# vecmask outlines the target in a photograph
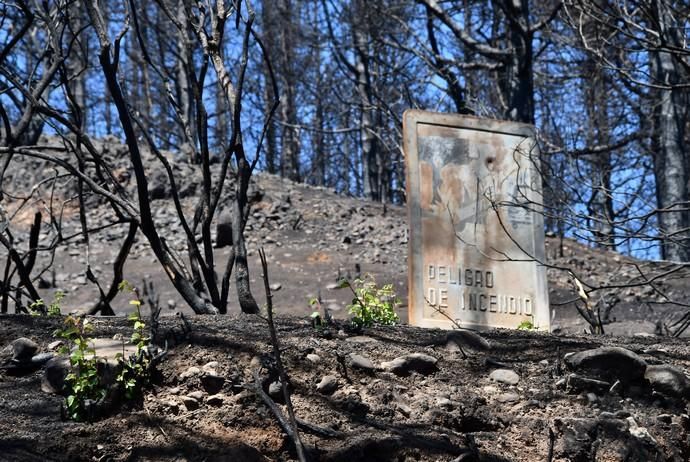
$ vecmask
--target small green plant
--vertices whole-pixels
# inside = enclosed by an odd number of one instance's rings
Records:
[[[61,348],[60,353],[68,355],[71,368],[65,379],[66,398],[65,402],[66,414],[69,419],[80,421],[93,419],[97,404],[105,399],[107,395],[113,391],[104,380],[102,359],[97,358],[95,349],[91,345],[93,340],[87,334],[93,330],[89,320],[77,317],[67,316],[64,322],[64,327],[55,331],[55,336],[66,340],[66,344]],[[149,382],[151,361],[147,353],[149,338],[145,335],[146,325],[141,317],[140,303],[136,290],[126,281],[120,284],[120,290],[132,292],[136,297],[129,302],[137,309],[127,317],[133,324],[133,332],[130,340],[137,348],[136,353],[129,358],[124,358],[124,343],[123,353],[117,355],[119,370],[115,380],[125,398],[129,400],[135,398],[143,386]],[[56,293],[57,305],[63,296],[58,298]]]
[[[521,322],[517,327],[518,330],[534,330],[535,328],[531,320],[525,320]]]
[[[43,314],[50,316],[61,316],[61,310],[60,306],[61,302],[64,297],[64,293],[59,290],[54,293],[53,300],[47,308],[43,299],[39,299],[29,305],[29,309],[32,316],[39,316]]]
[[[349,312],[353,317],[352,322],[359,327],[369,327],[376,324],[383,325],[395,325],[400,319],[394,310],[400,303],[391,283],[379,287],[372,275],[367,275],[363,278],[358,278],[352,283],[346,280],[342,280],[339,285],[340,288],[349,287],[354,296],[351,304],[347,306]]]
[[[135,311],[128,315],[128,320],[133,323],[133,332],[130,340],[137,348],[135,355],[129,358],[124,358],[123,354],[118,355],[121,365],[121,370],[115,380],[122,386],[126,399],[133,399],[137,394],[143,385],[149,382],[149,370],[150,362],[146,352],[150,339],[145,335],[146,325],[141,316],[141,303],[136,290],[128,281],[124,280],[119,285],[119,290],[130,292],[136,297],[128,302],[135,307]]]
[[[101,384],[98,361],[94,348],[89,345],[91,339],[86,334],[92,330],[89,320],[76,317],[69,316],[65,319],[63,329],[56,330],[54,335],[66,340],[66,344],[60,349],[60,353],[69,355],[71,370],[65,378],[65,385],[68,392],[65,402],[67,415],[70,419],[78,421],[90,419],[90,405],[105,397],[108,390]]]

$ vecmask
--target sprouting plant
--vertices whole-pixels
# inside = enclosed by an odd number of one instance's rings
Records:
[[[525,320],[520,323],[517,327],[518,330],[531,330],[535,329],[534,324],[529,320]]]
[[[86,335],[93,329],[89,320],[76,317],[68,316],[64,322],[64,328],[55,331],[55,336],[65,339],[67,343],[60,349],[60,353],[69,355],[71,370],[65,378],[65,384],[67,391],[67,396],[65,402],[67,415],[70,419],[79,421],[88,419],[90,415],[90,403],[94,403],[105,397],[107,392],[105,387],[101,384],[98,363],[94,348],[88,344],[93,340]]]
[[[29,308],[32,316],[38,316],[42,314],[46,314],[49,316],[60,316],[61,312],[60,303],[64,297],[64,293],[59,290],[54,293],[53,300],[47,308],[43,299],[39,299],[29,305]]]
[[[373,276],[368,274],[363,278],[355,279],[354,283],[351,283],[347,280],[340,281],[339,286],[341,288],[349,287],[354,296],[351,304],[347,306],[349,312],[353,317],[352,322],[359,327],[369,327],[375,324],[386,325],[393,325],[399,321],[399,317],[394,310],[400,303],[391,283],[378,287]]]
[[[128,302],[135,307],[135,311],[128,315],[128,320],[133,323],[133,332],[130,340],[136,347],[136,352],[134,356],[126,359],[122,353],[117,356],[120,361],[121,369],[115,380],[122,386],[126,398],[130,399],[134,398],[143,385],[149,382],[149,370],[150,362],[146,353],[150,338],[145,335],[146,325],[141,316],[141,303],[136,290],[128,281],[124,280],[119,285],[119,290],[131,292],[136,297]]]

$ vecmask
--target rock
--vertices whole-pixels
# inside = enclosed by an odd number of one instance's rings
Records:
[[[587,401],[591,404],[593,404],[597,402],[598,400],[598,396],[594,393],[590,392],[586,394]]]
[[[182,401],[185,407],[188,411],[192,411],[198,409],[199,407],[199,401],[196,399],[190,396],[182,396]]]
[[[506,392],[508,393],[503,393],[499,395],[496,397],[497,401],[501,402],[502,403],[507,403],[516,402],[520,399],[518,394],[513,392]]]
[[[198,367],[192,366],[180,375],[180,379],[183,380],[201,374],[201,370]]]
[[[584,371],[592,373],[604,378],[620,379],[623,383],[631,383],[640,381],[643,379],[647,365],[645,361],[632,351],[618,347],[601,347],[603,348],[592,349],[580,352],[567,356],[564,361],[567,367],[576,371]]]
[[[190,393],[187,396],[197,400],[197,401],[201,401],[203,398],[203,392],[197,390]]]
[[[629,425],[629,431],[632,436],[636,438],[646,442],[655,445],[657,444],[656,440],[652,437],[646,428],[638,426],[636,422],[633,417],[629,417],[626,419]]]
[[[279,291],[282,287],[282,284],[278,283],[275,283],[270,285],[270,290],[274,292],[275,292]]]
[[[316,355],[318,354],[311,353],[306,355],[306,359],[311,362],[315,364],[320,362],[321,360],[320,356]]]
[[[46,353],[41,353],[36,355],[32,357],[30,361],[33,365],[40,366],[46,363],[50,360],[55,356],[54,353],[48,352]]]
[[[661,365],[651,365],[646,368],[644,377],[649,383],[653,390],[668,396],[680,398],[690,396],[690,381],[684,373],[679,369],[670,365],[663,364]]]
[[[437,405],[442,408],[447,409],[449,410],[453,408],[453,405],[451,400],[447,398],[439,398],[437,401]]]
[[[406,417],[410,417],[412,410],[407,404],[403,403],[396,403],[396,408],[400,413]]]
[[[207,393],[211,395],[216,394],[221,390],[225,382],[225,378],[216,374],[212,373],[205,373],[201,378],[201,383],[204,389]]]
[[[512,370],[508,369],[497,369],[492,371],[489,377],[490,380],[511,385],[515,385],[519,382],[520,378],[518,374]]]
[[[206,400],[207,404],[214,407],[221,407],[224,402],[225,396],[222,394],[216,394],[209,396]]]
[[[336,377],[332,375],[324,376],[316,387],[317,391],[324,394],[332,394],[338,387],[338,382]]]
[[[30,361],[31,357],[37,353],[39,346],[33,340],[23,337],[13,340],[12,345],[13,356],[12,359],[17,362],[26,362]]]
[[[41,382],[41,390],[47,393],[54,393],[59,394],[64,391],[64,386],[65,378],[69,371],[71,366],[68,358],[60,356],[51,359],[47,362],[44,371]]]
[[[219,366],[219,363],[216,361],[210,361],[202,366],[202,371],[209,373],[215,373]]]
[[[396,358],[391,361],[381,363],[381,368],[384,370],[395,373],[397,375],[407,375],[411,372],[416,372],[427,375],[435,371],[436,367],[437,359],[431,356],[421,353],[414,353]]]
[[[351,367],[361,369],[367,371],[374,371],[376,368],[373,362],[369,359],[365,357],[358,354],[352,353],[348,357]]]
[[[220,214],[216,226],[216,247],[220,248],[233,245],[232,232],[232,217],[229,208],[223,210]]]
[[[60,340],[56,340],[58,341],[51,342],[48,346],[48,349],[52,351],[54,351],[61,347],[63,344],[64,343]]]
[[[373,343],[377,342],[379,341],[371,337],[361,335],[359,336],[354,336],[346,338],[346,341],[352,343],[360,344]]]
[[[656,416],[656,420],[659,422],[667,424],[671,424],[672,422],[672,415],[668,414],[660,414]]]
[[[490,350],[491,346],[488,341],[474,331],[463,329],[458,330],[454,330],[447,333],[446,340],[446,344],[453,343],[461,348],[465,346],[480,351],[486,351]]]
[[[270,383],[268,389],[268,393],[274,400],[282,398],[282,387],[280,381],[277,381],[277,380]]]
[[[168,309],[173,310],[176,308],[176,301],[173,299],[168,299],[166,303]]]

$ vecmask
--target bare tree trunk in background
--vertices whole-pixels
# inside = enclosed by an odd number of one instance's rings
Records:
[[[261,8],[263,33],[262,38],[265,47],[269,53],[275,54],[275,38],[276,28],[275,11],[273,2],[269,0],[263,0]],[[267,172],[273,174],[279,173],[279,166],[277,160],[277,138],[275,121],[271,120],[267,126],[264,144],[265,159]],[[269,114],[277,97],[273,92],[273,88],[270,83],[271,77],[268,66],[265,61],[262,64],[263,83],[264,82],[262,95],[264,107],[263,108],[265,114]],[[272,55],[272,61],[276,62]]]
[[[296,101],[296,56],[295,49],[297,36],[295,30],[297,25],[293,23],[299,19],[293,10],[297,7],[289,0],[279,0],[278,5],[279,23],[279,44],[280,56],[278,60],[280,69],[278,73],[281,86],[281,94],[279,111],[283,124],[281,142],[281,175],[293,181],[301,181],[299,153],[300,150]]]
[[[590,218],[589,227],[592,231],[595,246],[615,250],[614,231],[613,227],[614,213],[611,182],[611,155],[609,151],[587,155],[590,171],[590,179],[592,188],[591,196],[587,205]],[[605,71],[598,66],[595,60],[590,57],[584,61],[583,70],[583,75],[588,76],[583,89],[586,101],[588,125],[587,142],[589,146],[602,146],[610,143],[610,132],[608,120],[607,89]]]
[[[377,159],[378,144],[376,139],[374,122],[375,114],[375,105],[372,99],[372,91],[369,62],[368,38],[364,28],[366,27],[364,18],[366,13],[362,11],[368,7],[362,0],[354,0],[350,18],[351,24],[354,55],[354,66],[356,82],[356,90],[359,98],[360,110],[360,118],[359,123],[362,158],[362,180],[364,196],[372,200],[377,201],[381,199],[381,193],[379,186]]]
[[[658,215],[659,227],[663,237],[662,252],[662,259],[685,262],[690,260],[689,238],[690,214],[688,210],[688,162],[683,133],[686,122],[684,111],[684,90],[673,86],[678,84],[681,79],[681,71],[679,64],[671,53],[664,51],[654,51],[652,55],[652,67],[656,82],[670,88],[652,90],[657,100],[654,116],[655,126],[655,144],[658,149],[654,154],[654,167],[657,186],[657,201],[660,211]],[[678,24],[666,4],[657,0],[654,7],[658,22],[660,35],[662,42],[668,40],[671,46],[678,46]]]

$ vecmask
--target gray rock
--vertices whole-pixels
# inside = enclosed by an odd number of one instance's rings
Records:
[[[508,369],[496,369],[489,374],[489,379],[494,381],[511,385],[515,385],[519,382],[520,378],[518,374],[512,370]]]
[[[623,382],[628,383],[640,381],[644,376],[647,365],[643,359],[632,351],[618,347],[603,347],[601,348],[593,349],[580,352],[567,356],[564,361],[567,367],[575,371],[585,371],[604,378],[610,378],[619,379]]]
[[[197,391],[190,392],[187,396],[197,400],[197,401],[201,401],[203,398],[203,392],[197,390]]]
[[[397,375],[407,375],[412,372],[417,372],[426,375],[434,372],[436,368],[437,359],[431,356],[421,353],[414,353],[396,358],[391,361],[381,363],[381,368],[386,371],[395,373]]]
[[[506,392],[508,393],[503,393],[497,396],[496,400],[502,403],[507,403],[516,402],[520,399],[518,394],[513,392]]]
[[[268,391],[269,397],[270,395],[273,399],[277,399],[281,397],[282,397],[282,387],[280,381],[274,381],[269,384]]]
[[[657,391],[665,395],[680,398],[690,396],[690,381],[684,373],[679,369],[670,365],[663,364],[661,365],[651,365],[646,368],[644,377],[650,384],[653,390]]]
[[[221,407],[224,402],[225,396],[222,394],[216,394],[208,397],[206,401],[208,405],[215,407]]]
[[[207,393],[211,395],[216,394],[221,390],[225,382],[225,378],[214,373],[205,373],[201,378],[201,383],[204,389]]]
[[[232,234],[232,217],[229,209],[224,209],[220,214],[216,226],[216,247],[220,248],[233,245]]]
[[[185,407],[188,411],[192,411],[198,409],[199,407],[199,401],[196,399],[190,396],[182,396],[182,401]]]
[[[52,351],[54,351],[56,350],[63,345],[63,342],[61,340],[57,340],[57,341],[52,342],[48,345],[48,349]]]
[[[667,424],[671,424],[673,419],[672,418],[673,416],[669,414],[660,414],[656,416],[656,420],[659,422]]]
[[[447,333],[446,340],[446,344],[453,343],[461,348],[465,346],[480,351],[487,351],[491,349],[490,343],[484,338],[475,332],[470,330],[462,329],[460,330],[454,330]]]
[[[198,367],[192,366],[180,375],[180,379],[182,380],[201,374],[201,369],[198,368]]]
[[[338,387],[338,381],[336,377],[332,375],[324,376],[316,387],[317,391],[324,394],[330,394],[334,392]]]
[[[50,360],[55,356],[54,353],[48,352],[46,353],[41,353],[33,356],[30,361],[33,365],[40,366],[46,363]]]
[[[51,359],[46,363],[41,382],[41,388],[43,392],[61,394],[64,390],[65,383],[65,378],[69,371],[71,366],[68,358],[60,356]]]
[[[311,353],[306,355],[306,359],[315,364],[320,362],[321,360],[320,356],[316,355],[318,354]]]
[[[274,292],[275,292],[279,291],[282,287],[282,284],[278,283],[275,283],[270,285],[270,290]]]
[[[353,368],[358,368],[367,371],[374,371],[376,368],[373,362],[369,359],[365,357],[358,354],[352,353],[348,357],[350,364]]]
[[[19,362],[26,362],[30,361],[33,356],[37,353],[39,346],[33,340],[23,337],[17,339],[12,342],[13,360]]]

